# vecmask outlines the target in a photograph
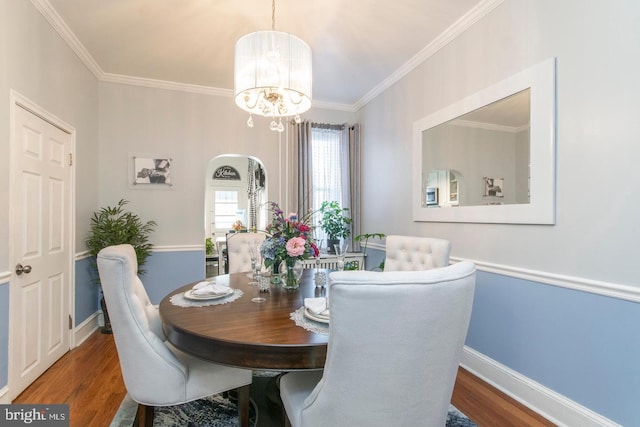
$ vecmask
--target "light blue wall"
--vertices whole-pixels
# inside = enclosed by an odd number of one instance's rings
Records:
[[[367,249],[367,256],[365,262],[365,270],[372,270],[375,268],[379,267],[380,263],[384,261],[385,257],[385,251],[369,247]]]
[[[8,384],[8,345],[9,323],[9,282],[0,284],[0,389]]]
[[[192,251],[172,251],[152,252],[146,262],[144,268],[146,272],[141,279],[152,302],[157,305],[164,296],[173,290],[186,284],[203,279],[205,275],[204,250],[194,250]],[[99,310],[99,303],[100,295],[99,286],[96,281],[96,271],[94,265],[94,258],[88,257],[76,262],[75,326],[77,326]]]
[[[186,284],[204,279],[205,275],[205,257],[204,250],[196,251],[181,251],[153,252],[146,262],[144,268],[146,272],[141,278],[147,292],[152,303],[157,304],[170,292]]]
[[[623,425],[637,425],[637,406],[640,399],[640,304],[593,294],[485,272],[478,272],[473,312],[466,345],[535,381]]]
[[[546,387],[555,391],[584,406],[623,425],[637,425],[637,404],[640,398],[640,304],[623,300],[482,271],[478,271],[474,305],[466,345],[484,355]],[[384,251],[368,248],[367,269],[372,268],[370,261],[377,263],[385,257]]]
[[[77,326],[94,314],[99,308],[100,289],[97,281],[94,258],[90,257],[76,261],[75,266],[75,325]]]

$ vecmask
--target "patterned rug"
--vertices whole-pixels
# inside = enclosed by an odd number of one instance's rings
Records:
[[[180,405],[164,407],[155,407],[153,427],[235,427],[239,426],[236,401],[217,393],[217,395]],[[132,427],[138,404],[127,395],[123,401],[116,415],[112,421],[109,427]],[[250,410],[250,422],[252,426],[258,427],[256,405],[252,400]]]
[[[158,427],[238,427],[237,407],[235,402],[218,394],[211,397],[181,405],[157,408],[155,414],[153,426]],[[137,404],[127,396],[123,401],[110,427],[131,427],[134,421]],[[445,427],[476,427],[476,425],[463,414],[451,405],[449,411]],[[250,412],[250,421],[252,426],[260,427],[253,403]]]

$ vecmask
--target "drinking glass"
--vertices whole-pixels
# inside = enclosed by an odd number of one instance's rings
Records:
[[[316,239],[316,245],[318,249],[318,256],[316,257],[315,264],[314,283],[316,287],[324,287],[326,280],[326,274],[324,271],[320,271],[320,261],[322,245],[322,240]]]
[[[348,243],[346,242],[342,242],[339,244],[335,244],[334,247],[336,253],[337,259],[337,268],[340,272],[344,270],[345,262],[345,257],[348,247]]]
[[[260,255],[259,246],[257,252],[256,250],[256,246],[253,245],[249,243],[247,243],[249,248],[249,252],[251,261],[251,268],[253,275],[253,280],[248,283],[251,285],[255,285],[256,287],[259,283],[258,279],[256,276],[256,271],[257,259]]]
[[[254,279],[258,281],[259,283],[259,280],[262,274],[262,262],[261,245],[259,244],[255,244],[257,245],[252,246],[252,251],[254,254],[255,263],[256,264],[252,265],[254,274]]]
[[[267,300],[261,294],[269,291],[269,277],[262,278],[262,256],[260,248],[261,248],[260,244],[255,245],[250,245],[250,251],[252,254],[252,261],[253,277],[257,286],[259,295],[251,299],[251,301],[257,303],[261,303]],[[264,285],[266,280],[266,286]]]

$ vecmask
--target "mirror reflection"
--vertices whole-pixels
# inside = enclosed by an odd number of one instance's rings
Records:
[[[205,217],[206,237],[210,237],[215,242],[221,242],[230,230],[236,231],[247,230],[261,230],[265,228],[264,210],[259,208],[267,201],[266,173],[263,164],[259,159],[247,156],[231,155],[223,155],[210,160],[207,166],[205,204]]]
[[[423,167],[422,198],[422,208],[432,208],[489,205],[528,204],[530,199],[530,89],[525,89],[515,94],[436,126],[422,131],[422,163]]]

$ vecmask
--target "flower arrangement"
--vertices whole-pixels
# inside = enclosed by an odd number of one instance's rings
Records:
[[[241,220],[238,220],[232,224],[232,228],[237,232],[242,231],[246,229],[247,228],[243,225]]]
[[[286,217],[277,203],[271,202],[269,203],[272,214],[271,221],[265,230],[271,235],[265,239],[261,246],[261,252],[266,267],[275,267],[277,269],[283,260],[287,265],[287,282],[293,279],[289,277],[289,269],[293,268],[297,260],[302,260],[319,256],[319,250],[312,238],[311,215],[308,215],[301,218],[295,213],[291,213]],[[292,287],[296,287],[294,283],[291,283]]]

